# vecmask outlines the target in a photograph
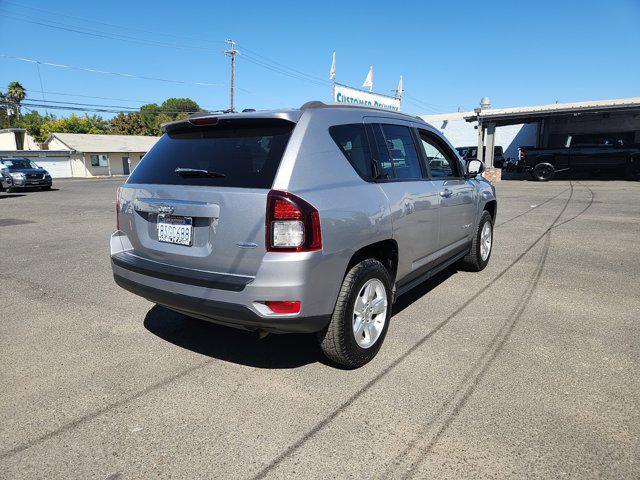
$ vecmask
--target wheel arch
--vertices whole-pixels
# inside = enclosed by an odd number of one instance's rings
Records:
[[[393,239],[386,239],[362,247],[355,252],[349,261],[344,274],[346,276],[350,269],[359,262],[368,258],[373,258],[381,262],[387,268],[393,284],[396,276],[398,263],[398,243]]]
[[[483,211],[487,211],[491,216],[494,223],[495,224],[496,217],[497,213],[497,200],[493,199],[485,203],[483,207]]]

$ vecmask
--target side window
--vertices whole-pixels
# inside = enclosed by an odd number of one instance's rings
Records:
[[[418,155],[411,131],[408,127],[396,125],[382,124],[381,126],[389,156],[390,156],[393,168],[395,178],[400,179],[422,179],[422,172]],[[380,144],[378,148],[380,151]]]
[[[424,132],[420,131],[420,139],[425,152],[425,159],[429,167],[431,175],[434,179],[448,177],[455,177],[459,176],[458,161],[451,155],[446,153],[446,150],[435,141],[432,136]]]
[[[92,153],[91,158],[91,166],[108,166],[108,160],[107,155],[101,154],[97,155]]]
[[[385,138],[379,125],[374,123],[371,127],[373,133],[374,141],[378,155],[378,162],[379,178],[384,179],[393,179],[394,177],[393,166]]]
[[[352,166],[361,177],[366,180],[370,180],[373,178],[372,169],[372,158],[367,137],[365,128],[363,124],[348,124],[329,127],[329,132],[332,138]]]

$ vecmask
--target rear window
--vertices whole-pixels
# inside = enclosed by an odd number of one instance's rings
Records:
[[[145,156],[129,177],[128,183],[234,187],[253,188],[267,188],[271,187],[288,141],[295,124],[282,120],[246,119],[244,120],[226,120],[215,126],[200,127],[190,126],[179,127],[167,132]],[[215,173],[215,177],[204,176],[178,175],[175,169],[187,169],[204,170]]]

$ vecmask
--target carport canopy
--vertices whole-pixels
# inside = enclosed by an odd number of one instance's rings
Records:
[[[553,117],[589,115],[616,112],[640,113],[640,97],[618,99],[591,101],[571,103],[558,103],[536,106],[494,109],[476,109],[475,114],[464,117],[467,122],[478,122],[478,159],[485,162],[489,167],[493,167],[495,136],[495,128],[501,126],[528,123],[543,122],[547,119]],[[483,158],[485,150],[487,158]]]

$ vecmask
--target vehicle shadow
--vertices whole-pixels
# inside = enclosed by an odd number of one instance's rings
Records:
[[[313,335],[293,334],[271,334],[261,340],[256,333],[218,325],[181,314],[157,305],[146,314],[144,325],[147,330],[162,339],[182,348],[214,358],[235,363],[259,368],[278,369],[287,369],[300,367],[315,362],[326,362],[317,344]]]
[[[158,337],[179,347],[214,358],[247,366],[270,369],[291,369],[317,362],[339,369],[345,368],[328,360],[322,353],[313,334],[271,334],[261,340],[255,332],[245,331],[219,325],[178,313],[158,305],[150,309],[145,318],[144,325],[147,330]],[[450,267],[414,288],[397,299],[392,310],[392,317],[397,315],[409,306],[423,297],[458,271],[455,267]]]
[[[446,281],[452,276],[458,272],[458,270],[455,266],[451,266],[435,275],[426,281],[421,283],[412,289],[397,298],[392,310],[392,317],[397,315],[405,309],[429,293],[440,284]]]
[[[546,182],[539,182],[533,179],[528,173],[518,172],[502,172],[501,180],[506,181],[527,181],[535,183],[544,183],[558,181],[563,181],[572,180],[577,181],[581,180],[586,181],[590,180],[597,181],[625,181],[634,182],[636,181],[631,179],[623,172],[599,171],[574,171],[558,172],[551,179]]]
[[[0,194],[0,201],[1,199],[12,198],[16,198],[25,196],[25,194],[14,194],[8,193],[10,194]]]

